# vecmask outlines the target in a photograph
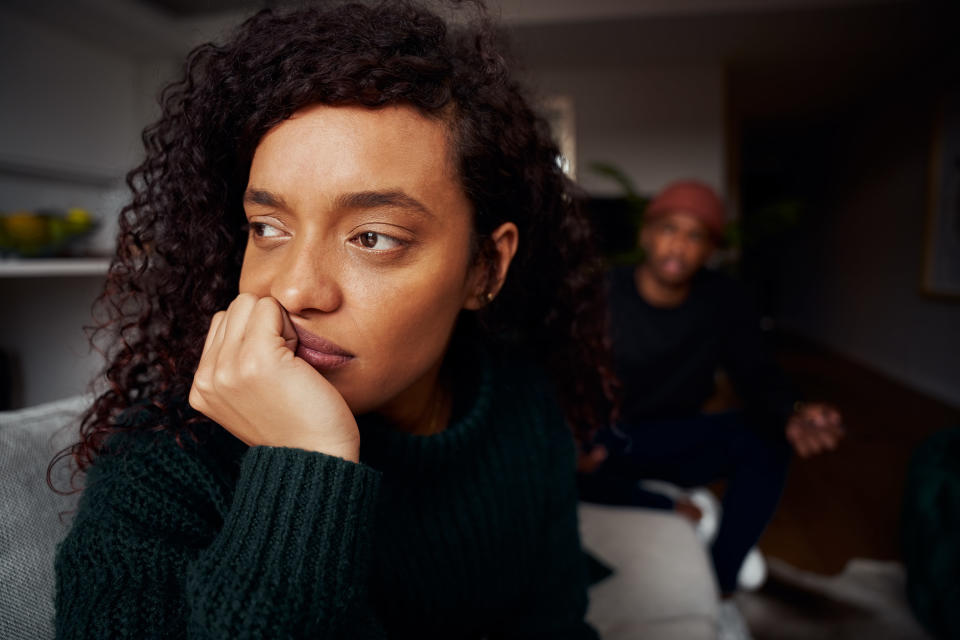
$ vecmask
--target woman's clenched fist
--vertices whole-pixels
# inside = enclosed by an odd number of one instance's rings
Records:
[[[239,295],[226,309],[213,316],[189,397],[190,405],[222,426],[250,446],[292,447],[321,452],[354,461],[359,457],[359,434],[355,419],[340,393],[317,371],[302,359],[296,357],[297,335],[286,312],[275,299],[246,293]]]

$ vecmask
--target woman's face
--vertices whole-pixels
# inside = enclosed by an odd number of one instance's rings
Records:
[[[377,411],[398,420],[421,411],[432,398],[438,370],[459,311],[482,295],[479,268],[471,267],[470,250],[472,211],[453,169],[445,125],[402,105],[375,110],[359,107],[310,106],[269,131],[255,151],[243,204],[250,229],[239,285],[240,291],[275,298],[286,310],[299,335],[298,355],[312,364],[337,388],[355,414]]]

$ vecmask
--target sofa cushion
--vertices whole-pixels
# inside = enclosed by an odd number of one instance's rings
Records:
[[[0,519],[0,638],[53,638],[54,555],[56,546],[68,530],[71,512],[76,506],[78,494],[66,496],[55,493],[47,484],[46,471],[53,456],[76,438],[79,414],[90,404],[90,397],[79,396],[18,411],[0,412],[0,502],[3,506],[3,515]],[[63,462],[54,470],[53,483],[59,488],[69,488],[69,470]]]
[[[688,521],[670,512],[630,507],[615,507],[581,502],[579,513],[583,546],[604,564],[614,569],[613,575],[591,587],[587,618],[605,640],[623,640],[638,638],[691,640],[717,638],[717,586],[708,554]]]

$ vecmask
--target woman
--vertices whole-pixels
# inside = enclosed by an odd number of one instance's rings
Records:
[[[587,226],[557,164],[557,149],[509,76],[488,23],[451,32],[439,17],[410,3],[389,3],[257,14],[223,46],[203,45],[189,56],[185,78],[163,93],[163,117],[145,132],[147,158],[128,178],[135,198],[123,211],[117,253],[101,300],[106,334],[115,340],[107,371],[109,386],[85,416],[80,441],[68,453],[86,477],[86,489],[71,531],[58,551],[57,629],[61,637],[594,637],[583,619],[586,603],[575,510],[574,445],[567,422],[585,431],[608,420],[601,316]]]

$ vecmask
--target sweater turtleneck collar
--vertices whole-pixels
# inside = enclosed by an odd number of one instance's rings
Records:
[[[450,421],[446,428],[438,433],[427,435],[415,435],[395,429],[380,416],[371,414],[357,418],[361,436],[361,461],[383,471],[396,468],[425,470],[456,463],[462,452],[471,450],[488,429],[484,428],[489,420],[493,391],[493,372],[490,357],[477,349],[469,359],[461,359],[462,366],[452,366],[449,375],[454,376],[453,395],[453,408]]]

